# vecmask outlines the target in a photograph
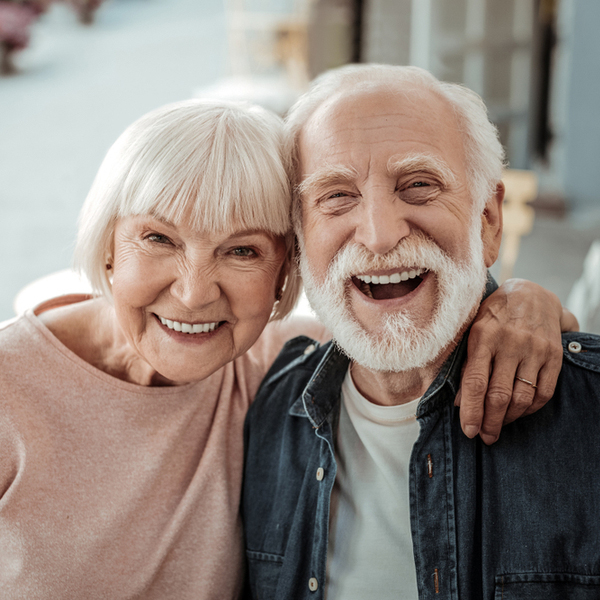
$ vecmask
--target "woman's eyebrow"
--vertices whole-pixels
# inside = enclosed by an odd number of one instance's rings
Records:
[[[158,214],[153,213],[149,213],[145,215],[141,215],[139,216],[144,217],[152,219],[157,221],[164,225],[172,228],[176,227],[175,223],[174,223],[168,219]]]
[[[233,231],[229,234],[228,239],[239,237],[250,236],[262,236],[271,237],[272,233],[262,229],[256,228],[250,229],[241,229]]]
[[[418,172],[424,172],[438,177],[444,186],[456,182],[456,177],[454,173],[447,163],[441,159],[427,154],[420,154],[414,153],[402,157],[392,156],[388,162],[387,167],[388,173],[391,178]]]
[[[358,178],[358,174],[355,168],[339,165],[327,165],[318,169],[310,175],[305,178],[296,188],[296,192],[301,198],[314,192],[326,186],[344,183],[349,183],[354,181]]]

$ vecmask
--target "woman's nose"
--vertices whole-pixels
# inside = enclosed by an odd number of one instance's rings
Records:
[[[384,254],[396,247],[399,242],[410,234],[410,226],[404,213],[405,206],[398,198],[375,198],[366,200],[361,207],[360,221],[355,230],[355,241],[361,244],[375,254]]]
[[[209,271],[188,267],[180,270],[177,274],[176,278],[171,285],[171,294],[181,302],[184,306],[190,310],[197,310],[205,307],[217,301],[221,296],[221,289],[214,274]]]

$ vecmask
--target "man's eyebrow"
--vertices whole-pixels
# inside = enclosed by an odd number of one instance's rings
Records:
[[[341,165],[327,165],[318,169],[310,175],[305,178],[296,188],[296,192],[301,198],[308,194],[326,186],[344,183],[348,183],[354,181],[358,178],[358,172],[354,168]]]
[[[392,156],[388,162],[387,167],[388,172],[391,177],[396,177],[413,173],[422,172],[426,172],[438,177],[443,185],[447,185],[456,182],[456,177],[454,173],[447,163],[441,159],[427,154],[420,154],[414,153],[402,157]]]

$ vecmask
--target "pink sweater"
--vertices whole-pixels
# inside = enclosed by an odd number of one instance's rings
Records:
[[[270,325],[252,349],[202,382],[176,387],[145,387],[121,381],[89,365],[69,350],[31,312],[0,329],[0,596],[3,600],[188,599],[232,599],[238,595],[243,574],[242,528],[238,512],[243,458],[243,418],[263,376],[285,340],[299,332],[297,323]]]

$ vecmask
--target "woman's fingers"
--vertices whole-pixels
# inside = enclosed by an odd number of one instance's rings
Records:
[[[555,295],[529,282],[514,280],[508,282],[483,302],[470,331],[468,342],[468,358],[463,373],[459,398],[461,425],[466,435],[472,438],[479,433],[485,443],[493,443],[498,438],[502,425],[540,409],[552,396],[562,364],[562,348],[559,329],[575,326],[568,312],[564,312]]]
[[[537,375],[529,375],[529,378],[521,378],[521,380],[514,378],[512,395],[511,400],[503,419],[503,425],[510,423],[522,416],[533,406],[536,394],[535,382],[537,379]],[[517,372],[525,371],[524,369],[518,368]],[[540,407],[544,404],[539,404],[538,407]]]
[[[491,374],[485,395],[483,416],[479,434],[484,443],[489,444],[494,443],[498,438],[507,413],[513,402],[515,411],[524,412],[530,405],[533,399],[533,393],[528,399],[527,394],[518,394],[514,399],[514,376],[519,363],[511,357],[499,358],[494,360]]]
[[[554,357],[550,358],[538,374],[537,387],[533,403],[523,414],[525,416],[533,413],[541,408],[552,398],[560,372],[562,364],[562,351],[560,357]]]
[[[503,425],[536,411],[543,407],[553,395],[562,362],[562,353],[557,357],[555,348],[550,348],[548,352],[520,362],[513,357],[503,359],[499,357],[494,360],[488,358],[486,363],[485,353],[479,353],[478,359],[465,367],[456,404],[460,406],[460,416],[462,429],[468,437],[473,437],[479,433],[485,444],[492,444],[498,439]]]
[[[470,438],[475,437],[480,431],[484,413],[484,407],[491,371],[492,357],[486,346],[476,346],[477,350],[472,354],[471,353],[463,369],[460,388],[455,403],[460,406],[460,419],[463,432]]]

